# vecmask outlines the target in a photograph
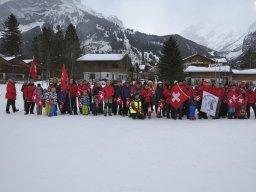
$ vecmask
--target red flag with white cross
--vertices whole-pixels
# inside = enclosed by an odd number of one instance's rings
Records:
[[[236,102],[238,106],[241,106],[246,104],[246,102],[243,96],[244,95],[240,95],[236,98]]]
[[[121,96],[119,96],[116,101],[117,103],[117,105],[123,104],[121,103],[123,102]]]
[[[99,91],[98,95],[99,93],[98,98],[98,99],[100,102],[104,101],[104,92],[103,91]]]
[[[173,86],[171,93],[172,94],[171,103],[170,103],[176,110],[190,97],[186,95],[181,89],[178,84],[177,84]]]
[[[61,88],[63,89],[67,89],[67,83],[68,77],[66,69],[64,63],[62,67],[61,82]]]

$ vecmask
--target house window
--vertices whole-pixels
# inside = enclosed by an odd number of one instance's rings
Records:
[[[112,64],[112,68],[114,69],[118,69],[119,68],[119,64]]]
[[[106,74],[106,77],[109,78],[109,74]]]

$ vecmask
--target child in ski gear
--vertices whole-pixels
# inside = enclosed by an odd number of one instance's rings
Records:
[[[50,95],[51,87],[48,87],[48,89],[44,91],[44,95],[45,109],[45,115],[47,115],[48,116],[50,112],[51,108],[50,101]]]
[[[145,119],[145,117],[143,113],[142,103],[140,99],[140,95],[138,94],[136,94],[134,98],[132,100],[130,104],[130,113],[132,118],[134,119],[138,118],[139,119]]]
[[[36,97],[35,99],[36,107],[37,115],[42,115],[43,101],[43,95],[44,97],[43,92],[43,90],[41,86],[41,84],[37,84],[37,86],[35,90],[34,91],[34,96]]]
[[[90,100],[87,90],[83,90],[83,94],[81,98],[82,104],[82,114],[84,115],[88,115],[90,103]]]
[[[233,86],[231,90],[228,94],[227,96],[228,100],[228,117],[229,119],[233,119],[236,118],[235,114],[237,105],[236,100],[236,99],[238,96],[236,92],[234,91],[236,90],[234,86]]]
[[[51,91],[49,97],[49,104],[51,105],[51,109],[49,115],[49,117],[53,116],[57,116],[57,95],[56,90],[55,88],[51,88]]]

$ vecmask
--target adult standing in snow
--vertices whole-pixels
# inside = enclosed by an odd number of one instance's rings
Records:
[[[11,80],[10,78],[7,84],[6,91],[7,91],[5,97],[7,100],[6,109],[6,113],[9,114],[10,114],[10,111],[9,110],[11,105],[12,107],[13,112],[16,112],[20,110],[16,109],[15,101],[16,99],[16,90],[15,83],[12,77]]]
[[[105,93],[104,102],[105,103],[104,108],[104,114],[106,117],[108,112],[109,116],[112,116],[112,105],[114,93],[114,89],[112,85],[111,84],[110,80],[108,80],[106,85],[103,89],[104,93]]]
[[[29,113],[30,111],[30,115],[31,114],[35,114],[34,113],[35,100],[33,98],[33,94],[36,88],[34,83],[33,79],[30,79],[30,80],[28,84],[25,88],[24,91],[26,102],[25,116],[26,115],[28,115]]]
[[[23,97],[24,107],[24,112],[26,108],[26,102],[25,95],[24,91],[27,85],[27,82],[24,82],[21,88],[21,92],[23,93]]]

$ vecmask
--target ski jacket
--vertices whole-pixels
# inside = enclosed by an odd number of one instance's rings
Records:
[[[114,95],[114,90],[113,86],[109,85],[107,85],[103,88],[104,94],[105,92],[104,98],[107,99],[112,99]]]
[[[16,100],[16,90],[15,83],[9,82],[8,81],[6,89],[6,93],[5,98],[8,99],[12,100]]]

